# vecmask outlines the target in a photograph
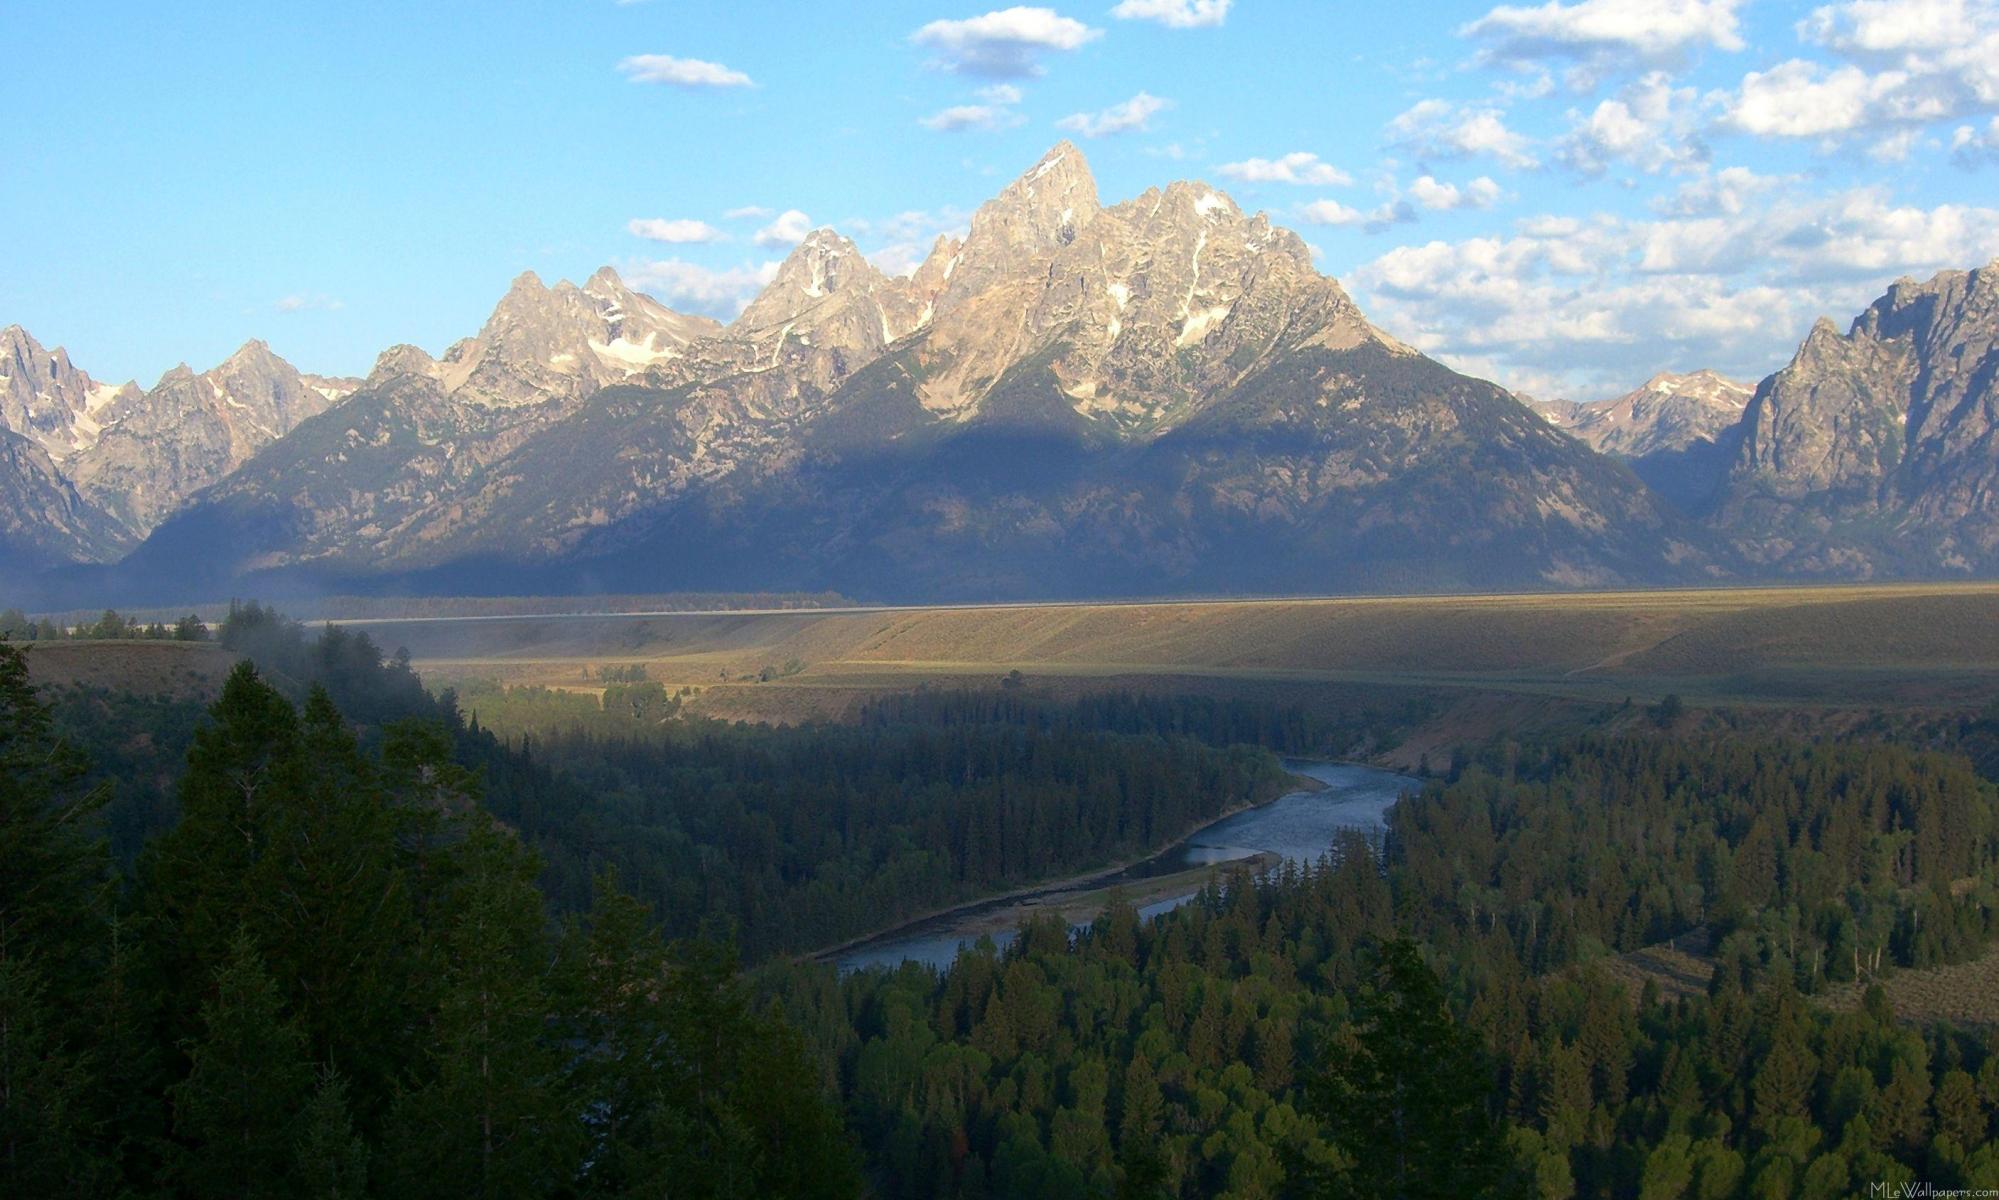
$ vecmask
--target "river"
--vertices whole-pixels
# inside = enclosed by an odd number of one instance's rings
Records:
[[[1403,794],[1421,785],[1419,780],[1370,767],[1316,760],[1286,759],[1284,765],[1289,772],[1317,781],[1322,787],[1292,791],[1268,803],[1223,818],[1137,865],[1074,885],[976,903],[902,927],[844,949],[834,959],[841,972],[916,961],[941,970],[954,960],[960,948],[986,935],[1002,948],[1015,938],[1014,930],[992,930],[994,912],[1062,892],[1090,891],[1186,871],[1189,867],[1250,859],[1269,854],[1302,864],[1317,861],[1341,829],[1379,829],[1389,808]],[[1198,892],[1192,889],[1144,904],[1138,911],[1146,920],[1183,904]]]

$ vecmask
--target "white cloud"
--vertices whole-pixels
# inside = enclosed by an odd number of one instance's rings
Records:
[[[768,247],[792,246],[802,241],[814,229],[811,220],[803,211],[791,209],[779,214],[767,225],[757,231],[752,238],[756,245]]]
[[[1394,225],[1414,222],[1417,218],[1416,208],[1406,199],[1391,199],[1369,211],[1363,212],[1334,200],[1323,199],[1303,206],[1298,211],[1299,219],[1312,224],[1335,227],[1357,227],[1369,233],[1378,233]]]
[[[1147,131],[1151,117],[1172,106],[1172,102],[1141,91],[1128,100],[1095,113],[1076,113],[1056,121],[1057,127],[1093,138],[1135,131]]]
[[[776,211],[766,206],[754,205],[731,208],[723,213],[724,218],[730,220],[761,220],[773,216]]]
[[[1115,18],[1154,20],[1172,28],[1190,28],[1219,26],[1223,25],[1233,0],[1121,0],[1110,12]]]
[[[1390,121],[1385,129],[1391,143],[1426,159],[1451,159],[1485,155],[1513,168],[1532,168],[1539,164],[1528,152],[1532,141],[1507,128],[1497,108],[1460,108],[1442,99],[1426,99],[1410,107]]]
[[[656,54],[644,54],[625,58],[616,65],[632,82],[666,84],[687,88],[753,86],[753,82],[747,74],[713,62]]]
[[[716,242],[726,240],[727,233],[703,221],[692,219],[637,218],[628,222],[627,229],[632,235],[649,240],[678,244]]]
[[[1409,187],[1409,197],[1420,208],[1430,211],[1449,211],[1464,208],[1487,208],[1497,201],[1501,193],[1500,185],[1488,177],[1480,176],[1461,188],[1451,183],[1441,182],[1428,174],[1418,177]]]
[[[773,261],[716,270],[679,259],[627,261],[618,265],[618,273],[630,287],[652,295],[675,310],[728,319],[737,315],[774,276],[780,263]]]
[[[1954,131],[1950,142],[1953,162],[1969,170],[1985,164],[1999,163],[1999,117],[1995,117],[1982,132],[1969,125],[1960,126]]]
[[[941,234],[963,239],[968,229],[969,214],[955,207],[947,206],[935,211],[909,210],[884,218],[850,218],[841,222],[841,228],[851,230],[857,242],[877,242],[882,243],[867,251],[867,258],[887,275],[905,275],[913,272],[928,254]]]
[[[1299,211],[1300,219],[1313,224],[1338,227],[1358,225],[1366,220],[1365,214],[1336,200],[1323,199],[1303,206]]]
[[[948,107],[938,112],[919,119],[919,124],[934,131],[947,132],[974,131],[993,131],[1016,127],[1026,119],[1013,109],[996,105],[960,105]]]
[[[1705,46],[1732,52],[1744,47],[1736,11],[1745,0],[1584,0],[1570,5],[1553,0],[1535,7],[1503,5],[1459,29],[1459,35],[1485,42],[1484,55],[1494,61],[1528,62],[1546,59],[1596,60],[1625,58],[1648,62],[1668,61]]]
[[[1850,316],[1872,300],[1891,278],[1986,262],[1999,248],[1999,209],[1952,205],[1924,208],[1895,204],[1879,191],[1856,189],[1816,198],[1792,194],[1788,181],[1729,167],[1683,188],[1679,211],[1653,219],[1550,217],[1520,222],[1512,235],[1398,247],[1351,272],[1349,280],[1373,318],[1392,332],[1461,366],[1475,366],[1507,382],[1560,376],[1587,394],[1611,395],[1656,370],[1707,367],[1753,379],[1781,365],[1818,315]]]
[[[1557,156],[1563,164],[1585,175],[1602,175],[1613,161],[1624,160],[1649,173],[1689,167],[1706,160],[1708,151],[1698,135],[1701,112],[1694,88],[1677,88],[1665,72],[1650,72],[1586,114],[1571,113],[1571,129],[1558,145]]]
[[[1745,211],[1754,200],[1772,190],[1794,182],[1791,177],[1762,175],[1747,168],[1736,166],[1714,171],[1703,170],[1698,176],[1685,183],[1671,196],[1655,201],[1655,206],[1662,214],[1686,217],[1736,215]]]
[[[1882,119],[1881,106],[1908,78],[1897,71],[1876,76],[1849,64],[1831,70],[1813,61],[1792,59],[1765,71],[1746,74],[1738,91],[1729,101],[1724,123],[1738,131],[1763,136],[1813,139],[1846,134]]]
[[[1045,7],[1016,6],[961,20],[938,20],[927,23],[912,34],[911,41],[936,52],[935,66],[959,73],[1000,78],[1032,77],[1043,73],[1038,56],[1049,51],[1073,51],[1102,35],[1100,31]]]
[[[1276,159],[1252,158],[1219,166],[1219,171],[1225,177],[1251,183],[1265,182],[1315,186],[1342,186],[1353,182],[1348,173],[1322,161],[1315,153],[1300,151],[1286,154]]]
[[[1991,6],[1968,3],[1964,0],[1857,0],[1818,7],[1796,25],[1799,36],[1836,50],[1857,55],[1896,56],[1949,51],[1978,42],[1992,22]]]
[[[1736,130],[1768,137],[1815,138],[1831,146],[1857,134],[1877,134],[1869,153],[1879,161],[1897,162],[1919,143],[1911,131],[1939,122],[1999,111],[1999,5],[1986,0],[1855,0],[1817,7],[1795,26],[1799,37],[1848,60],[1837,65],[1796,58],[1761,72],[1750,72],[1727,98],[1726,123]]]
[[[1012,84],[1001,83],[986,86],[978,89],[978,96],[989,104],[1000,105],[1012,105],[1020,103],[1024,96],[1022,89]]]

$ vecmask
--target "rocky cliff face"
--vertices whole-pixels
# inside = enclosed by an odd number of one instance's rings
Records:
[[[354,387],[352,382],[304,376],[260,341],[251,341],[213,369],[198,374],[183,364],[168,372],[146,393],[129,387],[97,414],[103,428],[95,440],[64,460],[64,468],[81,492],[135,534],[144,535],[192,494],[223,477]]]
[[[355,396],[268,448],[160,530],[133,560],[135,574],[217,563],[209,588],[262,572],[368,586],[387,577],[438,588],[837,586],[853,594],[901,598],[1555,584],[1698,577],[1714,566],[1693,535],[1622,470],[1535,420],[1495,386],[1456,375],[1374,329],[1296,237],[1202,183],[1178,183],[1105,208],[1081,153],[1064,142],[975,213],[963,242],[944,237],[912,277],[885,277],[834,231],[815,231],[785,260],[768,288],[726,329],[644,308],[606,271],[581,288],[521,277],[480,332],[434,361],[413,347],[390,350]]]
[[[26,572],[69,563],[105,560],[123,548],[108,515],[90,505],[63,476],[49,455],[34,440],[0,428],[0,571]]]
[[[1999,312],[1999,263],[1978,270],[1943,272],[1927,282],[1898,281],[1843,333],[1823,319],[1811,331],[1789,365],[1761,383],[1740,424],[1739,441],[1716,499],[1716,522],[1755,563],[1788,572],[1866,577],[1891,573],[1991,573],[1999,567]]]

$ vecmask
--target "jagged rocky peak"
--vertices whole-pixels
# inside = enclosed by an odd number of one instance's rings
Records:
[[[389,347],[378,355],[366,380],[372,384],[401,376],[438,377],[439,362],[419,347],[405,343]]]
[[[26,437],[59,464],[93,443],[100,431],[99,414],[134,385],[101,385],[75,366],[62,346],[47,350],[19,324],[0,329],[0,426]]]
[[[116,518],[128,530],[141,536],[178,508],[190,494],[223,477],[261,450],[353,389],[354,381],[305,376],[261,340],[252,339],[210,370],[197,373],[184,362],[165,372],[150,390],[125,389],[96,413],[102,429],[93,442],[64,464],[84,497]]]
[[[838,359],[811,372],[823,386],[863,365],[887,346],[927,323],[935,291],[926,291],[912,278],[886,276],[845,236],[824,228],[812,232],[786,257],[767,286],[728,329],[729,336],[753,343],[758,361],[769,361],[788,342],[806,350],[832,352]]]
[[[1754,391],[1752,386],[1731,380],[1712,370],[1704,369],[1682,374],[1662,371],[1628,394],[1575,406],[1549,419],[1602,452],[1632,459],[1659,452],[1682,451],[1700,442],[1712,442],[1739,421]]]
[[[1068,141],[1060,142],[1037,163],[974,213],[964,245],[958,253],[947,296],[969,296],[989,289],[996,281],[1037,261],[1044,261],[1064,246],[1072,244],[1100,211],[1095,181],[1081,152]]]
[[[730,333],[752,333],[791,322],[836,296],[858,292],[874,292],[886,282],[885,277],[862,255],[852,241],[827,227],[811,231],[782,261],[772,279],[730,326]]]
[[[613,269],[604,266],[580,287],[563,279],[549,287],[531,270],[517,276],[476,336],[453,344],[440,361],[437,377],[447,391],[473,403],[508,406],[570,400],[682,356],[690,343],[719,333],[719,324],[706,318],[681,314],[626,286]]]

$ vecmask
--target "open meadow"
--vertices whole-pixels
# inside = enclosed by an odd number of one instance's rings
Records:
[[[1465,734],[1544,723],[1576,709],[1681,696],[1688,704],[1778,710],[1974,709],[1999,696],[1999,586],[1941,584],[1423,597],[443,618],[351,621],[386,647],[405,647],[432,686],[533,686],[599,696],[605,671],[642,669],[696,711],[731,719],[784,721],[847,717],[871,696],[923,685],[989,685],[1016,670],[1040,690],[1064,694],[1113,688],[1282,698],[1425,697],[1446,705]]]

